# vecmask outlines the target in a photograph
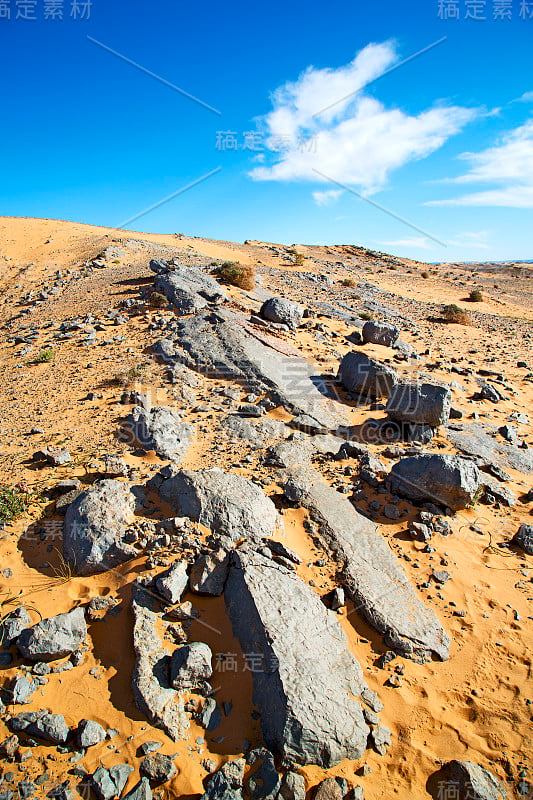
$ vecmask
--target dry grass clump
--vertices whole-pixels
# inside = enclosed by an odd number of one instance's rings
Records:
[[[168,306],[169,302],[165,295],[155,291],[150,294],[150,305],[155,308],[165,308]]]
[[[465,325],[471,325],[472,323],[470,316],[466,311],[455,304],[450,304],[442,306],[442,315],[446,322]]]
[[[481,290],[477,289],[476,290],[472,290],[469,295],[468,300],[470,302],[483,302],[485,298]]]
[[[341,281],[341,282],[343,286],[347,287],[354,288],[357,286],[357,282],[355,279],[351,278],[346,278]]]
[[[365,321],[370,321],[374,319],[373,314],[372,314],[368,312],[359,312],[358,315],[361,319]]]
[[[424,279],[428,279],[430,276],[429,272],[428,271],[424,271],[421,273],[421,277]]]
[[[141,363],[116,372],[111,380],[111,384],[125,387],[134,384],[145,376],[146,372],[147,364]]]
[[[238,262],[224,262],[218,270],[218,277],[220,281],[233,285],[245,290],[253,290],[255,287],[255,267],[251,265],[245,265]]]
[[[42,348],[39,352],[36,358],[36,363],[48,363],[53,361],[55,355],[54,351],[52,347],[48,347],[46,348]]]

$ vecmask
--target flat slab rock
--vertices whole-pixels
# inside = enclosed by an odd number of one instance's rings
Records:
[[[191,445],[194,435],[194,428],[188,423],[182,421],[180,416],[175,410],[162,406],[154,407],[148,410],[137,405],[122,423],[121,439],[131,438],[131,443],[137,443],[146,451],[154,450],[159,457],[179,462],[184,457]]]
[[[196,471],[181,471],[161,484],[159,491],[161,498],[168,503],[179,516],[185,516],[206,526],[216,533],[228,536],[235,540],[242,537],[259,538],[273,532],[277,521],[277,511],[273,503],[260,487],[244,477],[217,469],[205,469]]]
[[[294,413],[305,413],[330,430],[349,424],[342,406],[330,397],[327,383],[304,358],[281,353],[275,339],[269,347],[270,336],[254,336],[250,329],[245,328],[231,312],[222,309],[211,315],[197,315],[179,323],[176,338],[168,345],[156,344],[157,353],[164,352],[168,362],[174,358],[208,377],[237,381],[248,390],[261,394],[267,393],[278,403]]]
[[[151,594],[141,585],[135,584],[132,595],[132,609],[134,618],[133,641],[136,659],[132,680],[132,688],[137,706],[147,717],[154,726],[163,729],[175,742],[186,737],[189,726],[189,722],[184,710],[183,698],[170,684],[170,669],[171,653],[165,646],[158,632],[160,617],[154,609],[155,601]]]
[[[22,631],[17,640],[17,646],[23,657],[35,662],[50,661],[69,655],[79,648],[87,636],[87,629],[83,607],[79,607],[71,611],[43,620],[32,626]]]
[[[94,484],[76,498],[69,506],[65,516],[63,538],[63,556],[78,574],[87,575],[108,570],[136,556],[136,550],[124,541],[128,526],[132,522],[135,509],[135,498],[127,483],[108,479]]]
[[[261,715],[262,730],[266,746],[288,766],[295,764],[316,764],[327,769],[345,758],[356,759],[364,754],[369,730],[364,720],[360,704],[352,697],[359,695],[365,686],[360,665],[347,649],[347,640],[334,614],[326,608],[316,593],[291,571],[251,550],[234,551],[225,591],[225,598],[234,634],[240,641],[243,651],[260,656],[259,669],[253,671],[254,701]]]
[[[532,451],[523,450],[513,445],[499,441],[488,434],[481,425],[471,424],[460,429],[458,425],[448,426],[446,430],[446,435],[449,441],[460,451],[477,459],[478,465],[493,464],[503,468],[510,467],[526,474],[533,474],[533,455]]]
[[[154,280],[154,291],[164,295],[173,305],[177,313],[182,315],[195,313],[212,303],[218,304],[227,301],[227,295],[215,279],[203,272],[197,268],[180,265],[170,267],[167,272],[161,272]]]
[[[317,471],[309,467],[287,469],[284,480],[284,491],[288,499],[308,509],[320,526],[320,533],[328,543],[332,556],[343,564],[344,582],[354,600],[356,608],[375,630],[384,635],[387,644],[405,656],[418,661],[428,661],[434,653],[445,661],[449,656],[449,638],[434,613],[422,603],[385,540],[378,535],[374,523],[359,514],[349,501],[326,483]]]

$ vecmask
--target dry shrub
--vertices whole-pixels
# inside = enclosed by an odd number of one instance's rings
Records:
[[[238,287],[245,290],[253,290],[255,287],[255,267],[251,265],[245,265],[238,262],[224,262],[218,271],[218,276],[221,281]]]
[[[354,288],[357,286],[357,282],[355,279],[351,278],[346,278],[341,281],[341,282],[343,286],[348,287]]]
[[[483,302],[484,300],[484,296],[481,290],[477,289],[471,291],[468,298],[469,302]]]
[[[150,295],[150,305],[155,308],[165,308],[168,306],[169,302],[165,295],[158,292],[153,291]]]
[[[428,279],[430,277],[429,272],[425,271],[424,270],[421,274],[421,277],[424,279]]]
[[[442,314],[446,322],[465,325],[471,325],[472,323],[470,316],[466,311],[455,304],[450,304],[448,305],[444,305],[442,309]]]

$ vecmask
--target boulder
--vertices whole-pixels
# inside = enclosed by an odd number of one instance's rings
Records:
[[[98,744],[105,740],[106,736],[106,730],[98,723],[91,720],[83,719],[79,724],[76,735],[78,747],[85,749]]]
[[[159,490],[162,499],[167,502],[178,515],[185,516],[206,526],[216,533],[227,536],[234,540],[244,537],[259,538],[274,531],[277,519],[277,512],[273,503],[256,484],[246,478],[217,469],[205,469],[196,471],[181,471],[163,482]]]
[[[132,789],[132,790],[122,797],[122,800],[152,800],[153,796],[148,778],[144,777]]]
[[[242,800],[242,787],[244,775],[245,761],[241,758],[226,763],[207,780],[205,793],[200,800]]]
[[[187,588],[188,583],[187,566],[187,562],[183,561],[178,561],[165,571],[155,578],[155,587],[157,592],[169,603],[173,605],[179,602],[182,598]]]
[[[173,266],[166,272],[160,272],[155,279],[153,286],[154,291],[164,295],[173,305],[177,314],[182,315],[193,314],[211,304],[217,305],[226,301],[227,296],[215,279],[196,268],[180,265]]]
[[[395,325],[388,323],[372,321],[367,321],[363,327],[362,332],[362,338],[364,343],[370,343],[393,347],[399,338],[399,330]]]
[[[23,631],[17,639],[17,646],[23,657],[35,662],[50,661],[69,655],[79,648],[87,636],[87,629],[83,607],[79,607],[69,612],[46,619]]]
[[[259,312],[261,317],[273,322],[287,325],[291,330],[295,330],[301,325],[303,317],[303,309],[299,304],[284,298],[273,297],[264,302]]]
[[[393,466],[388,478],[388,486],[392,494],[398,494],[416,501],[430,500],[432,502],[456,511],[467,507],[474,502],[479,486],[479,472],[474,463],[458,456],[439,454],[424,453],[402,459]]]
[[[32,712],[23,712],[17,715],[12,716],[8,721],[8,725],[11,731],[17,733],[22,731],[30,737],[35,737],[51,743],[55,745],[64,745],[69,737],[70,730],[63,716],[58,714],[51,714],[45,711],[36,711]]]
[[[312,517],[319,525],[321,542],[325,543],[331,555],[342,567],[342,582],[354,601],[356,611],[360,612],[369,624],[385,637],[385,643],[407,657],[420,661],[430,660],[433,654],[447,660],[449,653],[449,638],[432,610],[425,606],[409,583],[396,557],[385,540],[377,532],[373,522],[360,514],[346,498],[327,484],[316,470],[305,467],[288,470],[284,478],[284,491],[287,498],[310,511]]]
[[[79,575],[86,575],[106,571],[134,557],[137,551],[125,541],[128,525],[131,523],[135,509],[135,497],[126,483],[114,480],[103,480],[93,485],[77,497],[69,506],[65,515],[63,539],[63,557]]]
[[[278,798],[281,800],[305,800],[306,794],[306,785],[304,776],[294,772],[286,772],[282,778]]]
[[[24,675],[20,675],[15,677],[9,689],[10,699],[13,704],[23,704],[31,702],[33,694],[41,686],[37,679],[30,679]]]
[[[446,764],[443,771],[447,780],[439,781],[439,785],[450,791],[448,796],[463,800],[504,800],[507,796],[499,781],[488,771],[473,762],[454,760]]]
[[[277,795],[280,787],[280,778],[277,771],[273,755],[266,748],[260,747],[250,752],[247,757],[247,761],[251,766],[255,766],[260,761],[259,765],[249,777],[246,782],[246,787],[247,793],[251,800],[276,800]]]
[[[260,713],[264,741],[269,750],[286,764],[316,764],[326,769],[346,758],[358,759],[365,750],[368,731],[359,703],[354,699],[364,687],[361,667],[347,648],[347,640],[334,613],[325,608],[319,596],[293,572],[256,552],[242,549],[232,553],[230,570],[225,589],[225,598],[233,629],[245,653],[253,653],[257,660],[252,671],[254,690],[253,700]]]
[[[314,800],[343,800],[343,794],[339,783],[336,778],[330,777],[322,781],[316,788],[314,795]]]
[[[533,555],[533,526],[522,524],[510,543],[515,545],[528,555]]]
[[[22,605],[5,615],[2,620],[0,628],[0,643],[4,648],[8,648],[14,644],[21,633],[32,625],[32,621],[27,611]]]
[[[153,782],[158,784],[166,782],[172,779],[178,772],[173,760],[170,756],[158,753],[153,753],[146,756],[142,761],[140,765],[140,772]]]
[[[194,436],[194,429],[190,424],[182,421],[180,416],[175,410],[162,406],[154,407],[148,410],[137,405],[123,422],[121,435],[123,440],[128,437],[147,451],[153,450],[162,458],[180,462],[190,447]]]
[[[227,551],[223,549],[220,549],[199,557],[192,566],[190,578],[190,584],[191,590],[199,594],[218,596],[222,594],[227,576],[229,565],[229,559]]]
[[[381,362],[370,358],[362,353],[350,352],[343,357],[339,368],[338,377],[346,390],[366,397],[377,398],[388,396],[392,389],[398,381],[397,373],[393,368]]]
[[[170,670],[171,682],[173,687],[177,689],[190,689],[196,687],[210,678],[213,674],[212,663],[212,654],[211,650],[207,644],[199,642],[193,642],[193,643],[177,648],[172,655]]]
[[[447,423],[450,415],[452,397],[451,390],[447,387],[425,383],[398,383],[393,388],[389,396],[386,408],[389,417],[394,420],[407,423],[414,423],[436,427]]]
[[[97,768],[91,777],[91,784],[99,800],[112,800],[120,796],[125,786],[130,775],[134,771],[133,767],[126,764],[119,764],[107,769],[101,766]]]

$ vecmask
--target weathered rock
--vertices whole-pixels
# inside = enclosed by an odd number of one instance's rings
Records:
[[[322,781],[316,788],[314,795],[314,800],[343,800],[343,794],[339,783],[335,778],[331,777]]]
[[[362,332],[362,338],[364,343],[372,343],[392,347],[397,341],[399,337],[399,330],[395,325],[388,323],[372,321],[367,321],[363,327]]]
[[[382,756],[386,754],[386,748],[390,746],[391,742],[391,732],[386,726],[379,726],[371,731],[371,736],[375,750]]]
[[[449,656],[449,638],[431,609],[426,608],[410,585],[397,559],[384,539],[377,534],[375,525],[359,513],[348,500],[323,481],[319,473],[310,468],[288,470],[284,483],[284,491],[288,499],[308,509],[319,524],[321,537],[327,544],[332,556],[343,568],[343,584],[354,600],[355,607],[374,628],[385,636],[386,643],[408,657],[418,660],[429,660],[434,653],[444,660]]]
[[[442,785],[449,789],[450,795],[455,797],[459,800],[504,800],[507,796],[499,781],[488,771],[473,762],[453,760],[445,766],[444,771],[448,776],[446,781],[442,781]]]
[[[19,606],[3,618],[0,628],[0,642],[3,647],[7,648],[13,645],[21,633],[32,625],[32,621],[27,611],[23,606]]]
[[[290,427],[311,435],[322,434],[328,434],[328,429],[326,428],[313,418],[306,414],[299,414],[292,419],[289,423]]]
[[[107,769],[101,766],[97,768],[91,777],[91,783],[94,790],[100,800],[113,800],[119,797],[127,782],[129,775],[134,771],[132,766],[124,764],[119,764]]]
[[[32,661],[51,661],[73,653],[83,642],[87,634],[87,630],[83,608],[79,607],[72,611],[43,620],[20,634],[17,640],[17,646],[22,655]]]
[[[510,542],[520,548],[521,550],[529,555],[533,555],[533,526],[523,524]]]
[[[244,772],[246,761],[241,758],[226,763],[208,779],[206,786],[206,791],[200,800],[242,800],[242,794],[241,790],[243,782]]]
[[[153,407],[149,411],[137,405],[122,423],[122,438],[131,436],[133,441],[137,443],[146,451],[154,450],[161,458],[180,462],[192,444],[194,429],[190,424],[182,421],[180,416],[175,410],[162,406]]]
[[[146,777],[143,777],[140,782],[136,784],[130,792],[123,796],[122,800],[152,800],[153,797],[149,781]]]
[[[13,704],[23,704],[31,702],[33,695],[40,685],[36,679],[30,679],[25,676],[18,676],[13,681],[9,689],[10,699]]]
[[[389,396],[386,408],[389,417],[397,421],[408,422],[437,427],[446,423],[449,419],[452,397],[451,390],[447,387],[425,383],[398,383],[392,390]]]
[[[167,363],[172,363],[172,359],[182,362],[198,371],[210,376],[236,382],[259,395],[268,393],[271,399],[293,413],[306,413],[331,431],[349,423],[341,405],[333,400],[329,379],[320,376],[294,348],[283,348],[279,342],[264,334],[260,334],[236,315],[224,309],[210,316],[199,315],[179,323],[175,342],[165,346]]]
[[[23,731],[29,736],[38,738],[56,745],[61,745],[65,744],[70,734],[70,730],[63,716],[58,714],[51,714],[45,711],[38,711],[34,712],[23,712],[12,717],[8,723],[10,730],[16,733]]]
[[[295,330],[301,325],[303,317],[303,309],[299,304],[284,298],[272,297],[263,304],[260,310],[260,314],[263,318],[273,322],[287,325],[291,330]]]
[[[191,570],[190,581],[191,590],[199,594],[218,596],[222,594],[227,576],[229,565],[229,559],[227,551],[223,549],[220,549],[199,557],[193,565]]]
[[[152,781],[158,784],[171,780],[178,772],[178,771],[171,757],[160,753],[153,753],[146,756],[142,761],[140,765],[140,770],[142,774],[146,776]]]
[[[422,454],[402,459],[393,466],[388,479],[388,485],[391,493],[405,496],[413,500],[428,500],[454,510],[464,509],[474,501],[479,487],[479,471],[473,462],[453,455],[421,453]]]
[[[275,528],[278,513],[273,503],[256,484],[246,478],[216,469],[194,471],[182,471],[162,483],[160,490],[161,498],[169,503],[177,514],[188,517],[210,528],[217,533],[228,536],[234,540],[244,537],[257,538],[272,533]]]
[[[91,720],[83,719],[79,724],[76,735],[78,748],[79,747],[84,749],[98,744],[105,740],[106,736],[106,730],[98,723]]]
[[[170,604],[176,604],[181,600],[187,588],[189,578],[187,574],[187,562],[179,561],[172,565],[169,569],[160,574],[155,580],[155,587],[157,592]]]
[[[446,430],[447,439],[460,451],[477,459],[478,465],[504,467],[510,467],[526,474],[533,473],[533,451],[524,450],[508,443],[499,441],[493,438],[478,424],[472,423],[467,426],[449,425]]]
[[[237,415],[230,415],[224,419],[219,427],[230,436],[234,440],[242,439],[247,441],[255,448],[260,448],[286,438],[287,434],[287,427],[283,421],[268,418],[258,419],[245,419],[241,416]]]
[[[397,373],[393,368],[358,352],[350,352],[342,359],[339,369],[338,378],[347,391],[371,398],[387,397],[398,380]]]
[[[136,703],[140,711],[145,714],[155,727],[163,728],[174,741],[185,737],[189,724],[184,711],[183,697],[171,686],[169,671],[171,655],[165,646],[158,632],[159,617],[154,610],[154,599],[144,587],[136,583],[132,596],[132,607],[134,619],[133,640],[136,659],[132,681],[132,687]]]
[[[180,315],[193,314],[211,304],[219,304],[227,301],[227,296],[215,279],[196,268],[179,265],[174,267],[169,271],[158,274],[153,283],[154,291],[164,295],[174,305],[176,312]]]
[[[172,655],[170,671],[172,686],[177,689],[189,689],[194,688],[211,677],[213,672],[212,665],[212,654],[211,650],[207,644],[199,642],[193,642],[193,643],[177,648]]]
[[[125,542],[127,527],[132,520],[135,509],[135,497],[126,483],[113,480],[104,480],[95,484],[80,495],[70,504],[65,516],[63,542],[63,554],[65,559],[78,574],[85,575],[105,571],[136,556],[136,550]]]
[[[305,800],[306,794],[306,788],[305,779],[303,775],[293,772],[287,772],[282,777],[278,796],[279,800]]]
[[[286,764],[305,764],[314,763],[327,768],[346,758],[359,758],[365,750],[368,729],[363,719],[361,707],[351,696],[359,694],[364,685],[360,666],[346,648],[346,639],[334,614],[325,608],[318,596],[293,572],[252,551],[237,551],[232,554],[232,562],[225,590],[225,597],[234,632],[241,644],[243,652],[254,653],[261,661],[259,670],[253,670],[254,701],[260,711],[263,734],[266,746]]]
[[[265,748],[258,748],[249,753],[247,757],[247,762],[253,766],[259,761],[261,762],[258,768],[251,774],[246,783],[247,792],[251,800],[275,800],[280,786],[280,778],[276,769],[273,755]]]
[[[199,718],[199,722],[202,727],[209,731],[215,730],[222,721],[222,714],[214,698],[207,698],[204,702]]]

